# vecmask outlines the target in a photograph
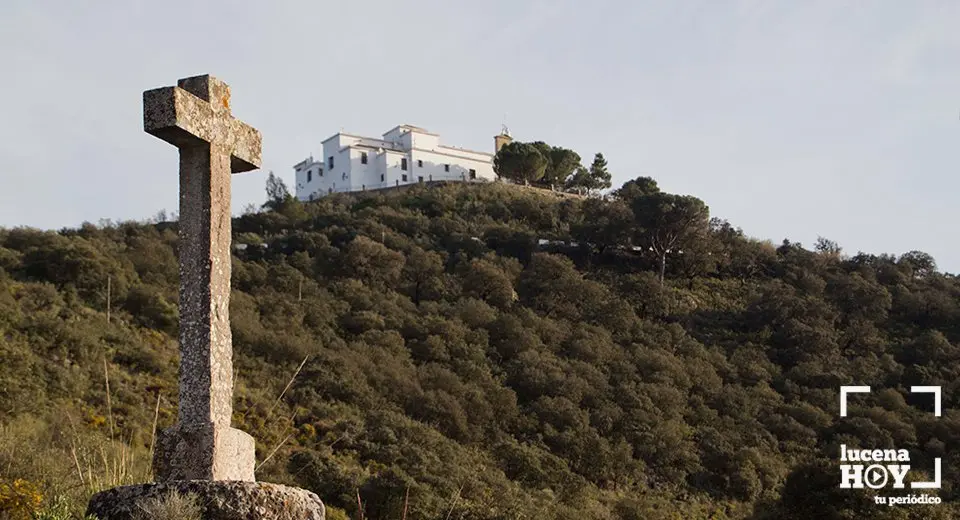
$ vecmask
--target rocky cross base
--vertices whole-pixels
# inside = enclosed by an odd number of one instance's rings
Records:
[[[201,507],[203,520],[325,520],[325,509],[318,495],[305,490],[274,484],[234,481],[175,481],[118,487],[93,495],[86,513],[95,516],[100,520],[135,520],[146,502],[177,492],[183,495],[192,494],[197,497],[197,503]]]

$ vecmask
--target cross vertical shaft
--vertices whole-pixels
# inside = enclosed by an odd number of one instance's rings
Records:
[[[232,340],[229,317],[229,299],[231,270],[230,153],[221,146],[204,143],[199,146],[180,148],[180,328],[179,339],[181,353],[179,422],[183,424],[212,423],[229,426],[232,413]]]

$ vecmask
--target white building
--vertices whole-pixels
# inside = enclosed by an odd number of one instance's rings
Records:
[[[416,126],[400,125],[382,135],[382,139],[358,136],[341,132],[323,141],[323,159],[317,161],[312,156],[294,166],[296,179],[296,196],[302,201],[311,200],[331,193],[368,190],[394,187],[421,182],[444,181],[493,181],[496,177],[493,170],[494,154],[441,145],[439,136]],[[495,138],[494,152],[511,139],[505,128],[503,133]]]

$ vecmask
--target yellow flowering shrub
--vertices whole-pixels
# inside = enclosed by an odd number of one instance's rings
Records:
[[[29,520],[34,512],[38,510],[44,498],[37,485],[24,479],[17,479],[10,482],[0,481],[0,513],[13,520]]]

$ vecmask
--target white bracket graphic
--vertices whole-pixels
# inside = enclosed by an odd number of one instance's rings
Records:
[[[912,393],[933,393],[935,397],[934,404],[934,412],[936,417],[941,417],[941,386],[914,386],[910,388]]]
[[[934,459],[935,465],[935,470],[934,481],[930,482],[911,482],[911,488],[930,489],[939,489],[941,486],[941,458],[937,457],[939,458]]]
[[[930,393],[934,394],[934,413],[936,417],[941,417],[942,410],[941,403],[942,394],[940,386],[914,386],[910,388],[912,393]],[[911,482],[911,488],[930,489],[939,489],[941,486],[941,458],[935,458],[935,473],[933,482]]]
[[[869,393],[871,390],[870,386],[840,386],[840,417],[847,417],[847,394],[852,393]]]

